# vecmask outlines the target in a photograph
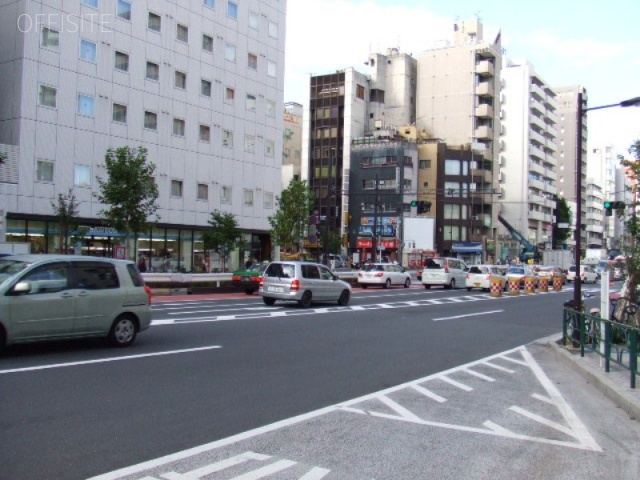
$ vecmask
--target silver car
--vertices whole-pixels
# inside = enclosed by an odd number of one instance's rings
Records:
[[[114,259],[83,256],[49,255],[16,255],[0,258],[0,349],[6,345],[18,343],[79,337],[105,336],[113,346],[125,347],[134,342],[137,333],[149,327],[151,319],[151,291],[145,284],[134,262]]]
[[[327,302],[336,301],[340,305],[345,306],[349,304],[351,293],[351,286],[346,282],[338,278],[330,269],[323,265],[315,263],[298,261],[275,261],[270,263],[265,270],[259,291],[266,305],[273,305],[276,300],[291,301],[296,301],[304,308],[309,307],[312,302]]]

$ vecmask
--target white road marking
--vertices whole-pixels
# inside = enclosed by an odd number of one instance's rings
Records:
[[[536,399],[553,405],[554,404],[552,400],[550,398],[537,394],[532,394],[532,397]]]
[[[284,308],[282,307],[277,307],[259,306],[257,307],[242,307],[218,308],[212,308],[204,310],[193,310],[177,312],[168,312],[168,315],[182,315],[186,314],[209,313],[215,311],[225,311],[229,310],[233,311],[246,310],[252,311],[259,310],[257,311],[272,310],[275,308]]]
[[[435,322],[440,321],[450,320],[469,317],[473,317],[475,316],[491,314],[504,312],[504,310],[492,310],[494,311],[478,312],[471,314],[467,314],[455,316],[438,318],[437,318],[431,320]]]
[[[167,480],[195,480],[210,474],[215,473],[246,462],[250,460],[263,461],[270,459],[271,457],[267,455],[259,454],[252,452],[246,452],[230,458],[183,473],[179,473],[174,471],[160,475]]]
[[[511,358],[511,357],[504,355],[506,356],[500,357],[503,359],[516,364],[524,366],[528,366],[527,362],[525,361],[520,360]]]
[[[222,348],[221,346],[209,346],[203,347],[194,348],[151,353],[119,357],[115,357],[74,362],[56,364],[42,365],[38,366],[12,369],[0,370],[0,374],[5,374],[59,368],[92,364],[103,363],[152,357],[185,353],[190,353]]]
[[[435,401],[439,403],[443,403],[447,401],[448,400],[444,398],[425,388],[419,385],[413,385],[412,388],[418,392]]]
[[[297,462],[288,460],[281,460],[274,463],[258,469],[232,478],[231,480],[258,480],[266,477],[278,472],[286,469],[292,466],[297,464]]]
[[[491,377],[482,374],[469,369],[463,369],[462,371],[471,375],[489,382],[495,382],[495,379]]]
[[[323,478],[331,472],[330,470],[318,467],[315,467],[298,479],[300,480],[319,480]]]
[[[443,375],[438,377],[438,379],[450,384],[451,385],[468,392],[473,390],[473,388],[449,378],[448,376]]]
[[[552,421],[517,406],[513,406],[508,409],[537,422],[547,426],[555,429],[561,432],[578,439],[575,432],[571,429]]]
[[[384,395],[380,395],[378,398],[379,400],[397,413],[404,419],[411,420],[411,421],[420,420],[420,418],[418,417],[409,410],[392,400],[388,397]]]
[[[488,366],[497,370],[503,371],[509,373],[515,373],[515,371],[495,364],[487,361],[482,364]]]

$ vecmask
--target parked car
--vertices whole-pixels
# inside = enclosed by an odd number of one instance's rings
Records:
[[[122,347],[132,344],[138,333],[149,327],[151,320],[151,290],[146,286],[134,262],[114,259],[82,256],[50,255],[16,255],[0,258],[0,348],[9,344],[79,337],[105,336],[113,346]]]
[[[398,265],[390,263],[369,263],[364,265],[358,272],[358,283],[364,288],[375,285],[388,289],[393,285],[401,285],[405,288],[409,288],[411,284],[411,278],[409,273],[403,268]]]
[[[458,286],[463,287],[466,283],[466,276],[468,268],[464,261],[456,258],[442,257],[436,258],[426,258],[425,265],[421,277],[421,281],[424,285],[426,289],[430,289],[434,285],[441,285],[445,288],[452,289]]]
[[[325,265],[310,262],[294,261],[274,261],[269,264],[264,272],[259,291],[266,305],[273,305],[276,300],[296,301],[304,308],[309,307],[312,302],[326,302],[335,301],[340,305],[345,306],[349,303],[352,289],[348,283],[340,279]]]
[[[262,262],[260,263],[256,263],[244,269],[234,271],[232,274],[232,279],[234,286],[242,288],[246,294],[250,295],[257,291],[258,291],[262,278],[262,274],[269,262]]]
[[[582,283],[596,283],[598,278],[594,268],[589,265],[580,265],[580,277]],[[567,282],[571,282],[575,280],[576,274],[576,266],[574,265],[569,267],[567,274]]]
[[[553,280],[553,277],[561,277],[563,286],[567,280],[567,276],[563,270],[559,267],[555,266],[539,266],[536,273],[539,278],[546,278],[549,280],[549,284],[552,284]]]
[[[519,279],[520,288],[524,287],[526,277],[534,277],[535,279],[534,283],[536,288],[538,287],[539,280],[532,268],[532,267],[526,264],[520,264],[516,265],[510,265],[506,272],[506,277],[508,282],[513,278]]]
[[[347,267],[346,262],[346,261],[342,255],[338,254],[328,254],[327,257],[327,266],[332,270],[340,268],[344,268]]]
[[[479,288],[485,291],[489,291],[491,287],[492,281],[498,279],[501,283],[501,289],[506,289],[506,283],[505,268],[495,265],[473,265],[468,268],[465,282],[466,288],[469,292],[473,288]]]

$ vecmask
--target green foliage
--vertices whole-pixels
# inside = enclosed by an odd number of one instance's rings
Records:
[[[0,152],[0,165],[4,164],[6,160],[7,156],[6,153],[2,152]]]
[[[621,165],[627,169],[627,176],[630,177],[633,188],[633,192],[631,205],[627,205],[625,210],[629,215],[625,223],[625,233],[627,238],[625,250],[626,261],[623,263],[626,270],[627,292],[627,296],[635,303],[640,303],[640,293],[637,288],[640,284],[640,220],[636,213],[637,208],[639,204],[638,199],[638,186],[637,184],[640,180],[640,140],[636,140],[628,149],[633,159],[627,160],[625,159],[621,160]]]
[[[114,149],[108,149],[105,158],[105,163],[107,178],[98,177],[99,192],[94,194],[95,198],[107,207],[99,213],[101,217],[111,226],[120,232],[137,234],[149,229],[148,219],[157,212],[158,206],[156,202],[158,197],[158,190],[153,178],[156,169],[155,164],[147,160],[147,150],[142,147],[135,148],[125,147]]]
[[[65,255],[68,251],[69,243],[69,233],[72,231],[77,229],[78,223],[76,219],[79,213],[79,204],[71,188],[66,194],[59,193],[56,201],[52,201],[51,204],[54,214],[57,218],[60,241],[60,245]]]
[[[208,223],[212,227],[203,232],[202,238],[205,250],[212,250],[216,252],[222,260],[222,267],[224,272],[229,254],[238,247],[243,246],[243,239],[236,220],[233,214],[214,210]]]
[[[286,189],[282,191],[280,196],[276,197],[278,209],[274,215],[267,217],[272,229],[271,234],[274,244],[279,245],[288,250],[296,250],[307,228],[312,207],[312,202],[313,194],[311,190],[307,185],[305,181],[292,180]]]
[[[553,226],[553,237],[554,243],[553,248],[557,249],[564,245],[571,235],[573,230],[569,229],[562,229],[557,227],[558,223],[565,223],[572,224],[572,212],[565,198],[555,196],[556,204],[556,211],[555,209],[556,222]]]

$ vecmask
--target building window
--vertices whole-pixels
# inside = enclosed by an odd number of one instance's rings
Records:
[[[445,167],[444,171],[445,175],[461,175],[461,163],[459,160],[447,159],[445,161]]]
[[[127,106],[122,104],[113,103],[113,108],[112,121],[120,123],[126,123],[127,119]]]
[[[209,143],[210,141],[210,127],[206,125],[200,125],[199,132],[199,140],[203,142]]]
[[[91,187],[91,167],[86,165],[74,165],[74,187]]]
[[[174,86],[177,88],[182,89],[186,89],[186,84],[187,78],[186,73],[178,71],[175,71],[175,81]]]
[[[273,38],[278,38],[278,27],[277,23],[270,21],[269,20],[269,25],[268,32],[270,37]]]
[[[77,114],[89,117],[94,117],[94,97],[89,95],[79,94],[78,97]]]
[[[267,192],[264,193],[263,201],[264,209],[272,209],[273,207],[273,201],[274,197],[273,193]]]
[[[180,24],[177,24],[176,37],[177,40],[183,42],[188,42],[188,27],[184,25]]]
[[[147,129],[156,131],[157,129],[157,115],[155,112],[145,111],[144,118],[144,128]]]
[[[255,70],[257,70],[257,65],[258,59],[257,55],[256,55],[252,53],[248,53],[248,68]]]
[[[244,196],[243,194],[244,199],[243,204],[244,202],[244,206],[253,206],[253,194],[254,194],[253,190],[244,190]]]
[[[265,143],[265,156],[272,157],[274,156],[274,141],[272,140],[266,140]]]
[[[117,7],[117,16],[122,19],[129,21],[131,20],[131,3],[124,0],[118,0]]]
[[[223,132],[223,136],[222,143],[224,147],[227,147],[232,148],[233,146],[233,132],[232,132],[228,130],[224,130]]]
[[[357,84],[356,93],[357,98],[364,100],[365,94],[365,87],[361,85]]]
[[[128,72],[129,66],[129,55],[125,53],[117,51],[115,53],[115,64],[114,62],[115,69],[117,69],[124,72]]]
[[[235,91],[234,89],[230,87],[226,87],[225,90],[225,103],[233,104],[235,95]]]
[[[173,135],[184,137],[185,133],[185,120],[176,118],[174,118],[173,121]]]
[[[229,0],[227,3],[227,16],[233,19],[237,20],[238,16],[238,6],[236,2],[235,1],[231,1]]]
[[[277,66],[275,62],[269,61],[268,60],[267,67],[267,75],[275,78],[277,74]]]
[[[210,35],[203,34],[202,37],[202,49],[207,52],[213,52],[213,39]]]
[[[147,62],[146,67],[146,78],[150,80],[159,81],[159,65],[151,62]]]
[[[273,117],[275,117],[275,110],[276,110],[275,106],[275,102],[267,99],[265,109],[266,116]]]
[[[250,111],[255,112],[256,110],[256,96],[251,94],[247,94],[246,99],[246,109]]]
[[[87,40],[81,40],[80,45],[80,58],[87,61],[95,63],[97,56],[97,48],[95,43]]]
[[[97,8],[98,6],[98,0],[82,0],[82,4],[89,6],[93,8]]]
[[[209,80],[201,79],[201,95],[208,97],[211,97],[211,94],[212,84]]]
[[[36,165],[36,177],[37,181],[42,182],[53,182],[54,164],[52,161],[46,160],[37,160]]]
[[[47,27],[43,27],[41,35],[41,47],[57,50],[59,49],[59,32]]]
[[[431,168],[431,160],[420,160],[419,163],[419,169],[426,169]]]
[[[250,28],[257,30],[258,28],[258,21],[259,17],[257,13],[252,11],[249,12],[248,24]]]
[[[245,151],[249,153],[255,153],[255,136],[251,135],[245,135]]]
[[[43,85],[39,85],[39,105],[49,107],[56,108],[57,89],[55,88]]]
[[[236,45],[227,43],[225,46],[225,59],[228,61],[235,62],[236,58]]]
[[[206,201],[208,200],[208,185],[203,183],[198,183],[197,186],[197,200],[201,200]]]
[[[149,29],[156,32],[160,32],[161,30],[161,16],[151,12],[149,12],[148,17],[148,29]]]
[[[203,5],[210,8],[214,8],[215,6],[215,0],[203,0]]]
[[[220,203],[223,204],[231,204],[232,202],[232,187],[226,186],[222,186],[220,192]]]
[[[172,180],[171,183],[171,196],[174,197],[180,197],[180,199],[183,195],[183,182],[180,180]]]

